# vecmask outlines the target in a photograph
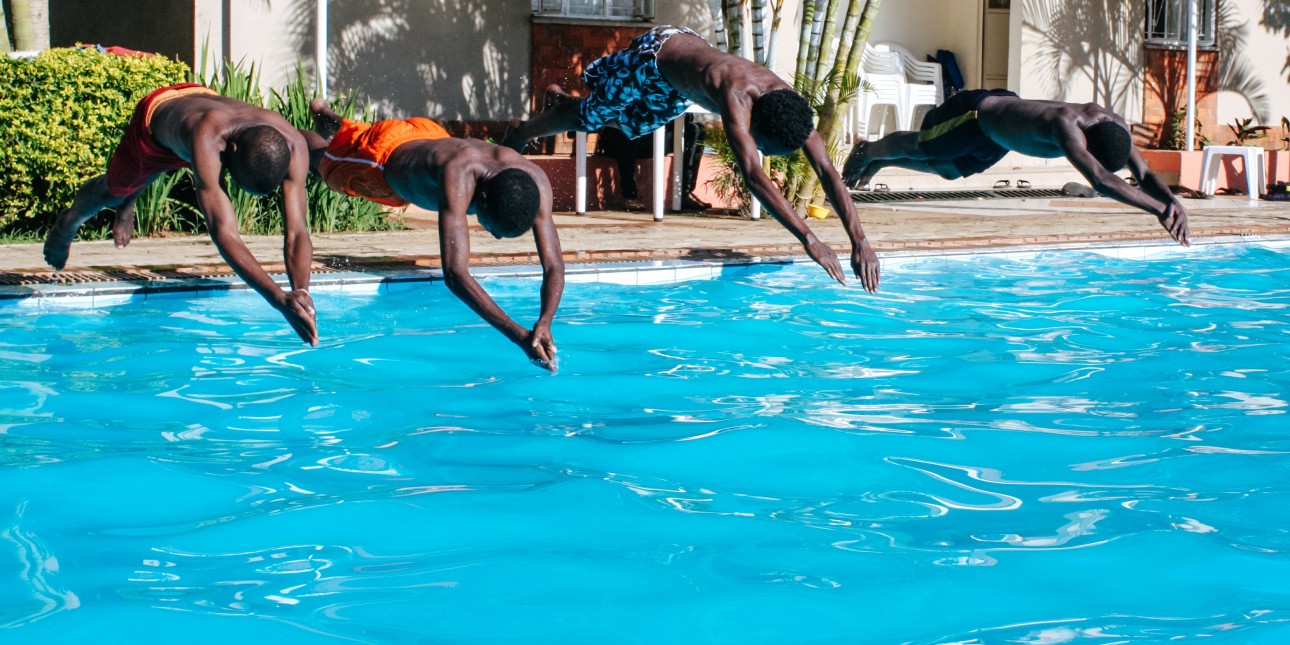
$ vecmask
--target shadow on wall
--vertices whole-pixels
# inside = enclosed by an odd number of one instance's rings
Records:
[[[1094,89],[1094,101],[1123,114],[1142,102],[1143,83],[1162,98],[1169,115],[1185,101],[1185,70],[1167,68],[1160,74],[1149,74],[1140,83],[1136,71],[1142,67],[1146,3],[1134,0],[1023,0],[1023,19],[1027,27],[1041,34],[1041,43],[1033,63],[1040,70],[1043,87],[1052,100],[1069,100],[1067,89],[1073,81],[1082,78],[1090,81]],[[1238,14],[1236,3],[1229,0],[1217,0],[1216,36],[1219,64],[1216,91],[1231,91],[1245,98],[1258,120],[1265,121],[1269,106],[1263,83],[1245,55],[1248,25]],[[1264,0],[1264,18],[1278,19],[1290,35],[1290,10],[1269,6],[1279,3],[1275,0]]]
[[[525,112],[529,5],[524,2],[490,2],[486,0],[349,0],[329,4],[328,84],[333,96],[354,89],[376,110],[378,118],[426,115],[438,119],[502,119]],[[304,57],[311,57],[314,50],[315,2],[295,2],[291,22],[294,27],[292,35]]]
[[[1262,9],[1259,24],[1271,32],[1280,35],[1285,38],[1290,38],[1290,4],[1284,0],[1262,0]],[[1286,74],[1286,80],[1290,83],[1290,47],[1287,47],[1287,59],[1280,71]]]
[[[1141,87],[1137,80],[1137,69],[1141,66],[1145,18],[1145,3],[1140,1],[1092,0],[1022,0],[1023,24],[1041,35],[1039,48],[1031,63],[1038,71],[1047,99],[1071,100],[1066,91],[1076,79],[1085,78],[1094,88],[1093,101],[1122,114],[1141,103]]]

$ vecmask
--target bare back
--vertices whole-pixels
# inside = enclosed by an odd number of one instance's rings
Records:
[[[535,179],[548,204],[551,196],[551,189],[546,174],[520,154],[508,148],[477,140],[454,138],[414,140],[398,146],[391,154],[385,165],[384,179],[400,197],[424,209],[436,211],[443,211],[446,191],[451,189],[473,196],[477,184],[509,168],[518,168],[527,172]],[[474,212],[472,207],[466,212]]]
[[[303,149],[304,142],[298,130],[290,125],[279,113],[236,100],[217,95],[200,94],[172,99],[157,105],[150,124],[152,133],[159,143],[183,159],[193,163],[198,140],[208,143],[213,136],[222,143],[226,142],[242,129],[266,124],[281,132],[293,150]]]
[[[1041,100],[1027,100],[1012,96],[992,96],[982,100],[978,110],[978,119],[984,133],[1004,148],[1031,156],[1045,158],[1057,158],[1067,155],[1063,142],[1091,125],[1108,121],[1124,124],[1118,116],[1094,103],[1078,104]]]
[[[751,108],[752,101],[762,95],[773,91],[792,88],[772,71],[751,61],[722,51],[710,45],[702,38],[686,33],[671,36],[658,53],[656,59],[660,73],[674,88],[691,101],[713,112],[725,115],[731,104],[741,106],[745,116]]]

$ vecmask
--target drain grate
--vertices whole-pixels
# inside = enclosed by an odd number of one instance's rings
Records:
[[[1066,196],[1059,189],[1012,189],[1008,190],[933,191],[851,191],[852,201],[860,203],[869,203],[911,201],[935,201],[995,199],[1053,198]]]

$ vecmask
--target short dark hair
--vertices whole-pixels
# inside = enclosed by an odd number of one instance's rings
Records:
[[[754,100],[751,111],[750,128],[754,137],[762,145],[784,152],[796,150],[803,146],[814,129],[813,118],[814,114],[809,104],[801,95],[790,89],[781,89],[764,94]]]
[[[233,152],[227,160],[230,173],[235,181],[249,191],[259,194],[269,194],[278,188],[287,176],[291,159],[290,147],[284,135],[276,129],[267,125],[256,125],[240,131],[232,137],[235,144]]]
[[[541,195],[537,183],[529,173],[517,168],[508,168],[483,182],[480,188],[480,205],[494,223],[491,232],[501,237],[517,237],[532,228],[540,207]]]
[[[1127,129],[1117,123],[1110,121],[1103,121],[1084,129],[1084,133],[1087,140],[1087,149],[1108,171],[1115,172],[1125,167],[1128,162],[1132,145],[1131,137]]]

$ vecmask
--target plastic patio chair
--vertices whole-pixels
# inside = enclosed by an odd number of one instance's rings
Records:
[[[894,113],[895,129],[909,129],[905,103],[906,87],[905,75],[898,55],[893,52],[879,52],[866,43],[861,62],[861,77],[870,87],[869,91],[862,93],[863,121],[866,126],[864,133],[865,138],[872,139],[876,128],[878,137],[885,135],[888,112]],[[882,109],[876,122],[874,112]]]
[[[905,129],[912,130],[918,129],[926,112],[943,101],[943,81],[941,64],[918,60],[904,47],[890,43],[874,45],[877,51],[887,51],[895,53],[902,66],[906,79],[906,90],[904,107],[906,111]]]

